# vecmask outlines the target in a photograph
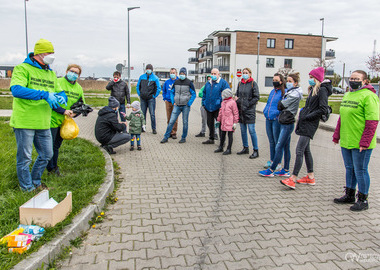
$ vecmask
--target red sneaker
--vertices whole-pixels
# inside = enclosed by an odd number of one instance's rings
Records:
[[[315,185],[315,179],[316,178],[310,179],[308,175],[302,178],[297,180],[297,183],[301,184],[314,185]]]
[[[288,178],[284,180],[281,180],[280,183],[292,189],[295,189],[295,183],[291,177]]]

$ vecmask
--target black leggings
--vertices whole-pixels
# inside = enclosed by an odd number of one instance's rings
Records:
[[[225,141],[226,137],[226,133],[228,133],[228,144],[227,149],[231,150],[232,145],[233,141],[233,131],[221,131],[220,142],[220,147],[223,148]]]
[[[312,173],[313,171],[313,160],[312,155],[310,149],[310,138],[305,136],[300,136],[297,144],[296,151],[296,158],[294,167],[292,175],[298,176],[300,170],[302,166],[303,160],[303,156],[305,156],[305,161],[308,173]]]
[[[219,113],[219,109],[213,112],[210,112],[206,110],[207,114],[207,125],[209,129],[210,132],[209,137],[210,140],[214,140],[215,138],[215,121],[217,118]],[[220,129],[219,127],[219,131],[220,133]]]

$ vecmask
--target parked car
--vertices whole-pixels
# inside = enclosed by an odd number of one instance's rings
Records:
[[[332,93],[333,92],[335,94],[343,94],[346,92],[341,88],[337,87],[333,87]]]

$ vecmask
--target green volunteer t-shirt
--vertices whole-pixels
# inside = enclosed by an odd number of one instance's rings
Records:
[[[44,100],[32,100],[13,97],[13,105],[10,126],[23,129],[50,129],[51,113],[51,109],[48,103]],[[40,69],[31,65],[26,63],[21,64],[16,66],[13,72],[10,86],[20,85],[27,88],[52,92],[56,92],[57,86],[57,78],[55,73],[51,70]]]
[[[59,105],[63,108],[70,111],[70,107],[75,103],[82,97],[83,102],[85,103],[85,101],[82,88],[78,82],[76,82],[72,84],[64,77],[57,79],[59,87],[59,89],[63,90],[67,96],[68,98],[67,102],[67,106],[63,105]],[[65,118],[65,116],[54,111],[52,111],[51,120],[51,127],[53,128],[60,127],[62,124]]]
[[[359,144],[365,127],[365,120],[379,120],[379,100],[376,94],[368,89],[362,89],[354,92],[347,92],[344,96],[341,103],[340,108],[341,127],[340,130],[340,146],[349,149],[358,149],[360,148]],[[376,132],[375,134],[368,149],[373,149],[376,145]]]

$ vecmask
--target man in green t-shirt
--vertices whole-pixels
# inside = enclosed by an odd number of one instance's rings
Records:
[[[59,92],[56,75],[48,66],[54,62],[54,49],[52,43],[45,39],[40,39],[35,45],[34,52],[30,53],[22,64],[17,65],[14,69],[11,81],[10,88],[14,97],[13,102],[13,109],[10,124],[14,129],[17,145],[17,173],[20,186],[23,191],[31,191],[37,188],[42,188],[41,181],[41,176],[48,162],[53,155],[52,146],[52,139],[50,131],[51,112],[53,108],[57,108],[59,103],[64,104],[65,100],[62,96],[58,96],[55,92]],[[32,154],[33,144],[38,154],[38,156],[30,173],[29,166],[32,160]]]

